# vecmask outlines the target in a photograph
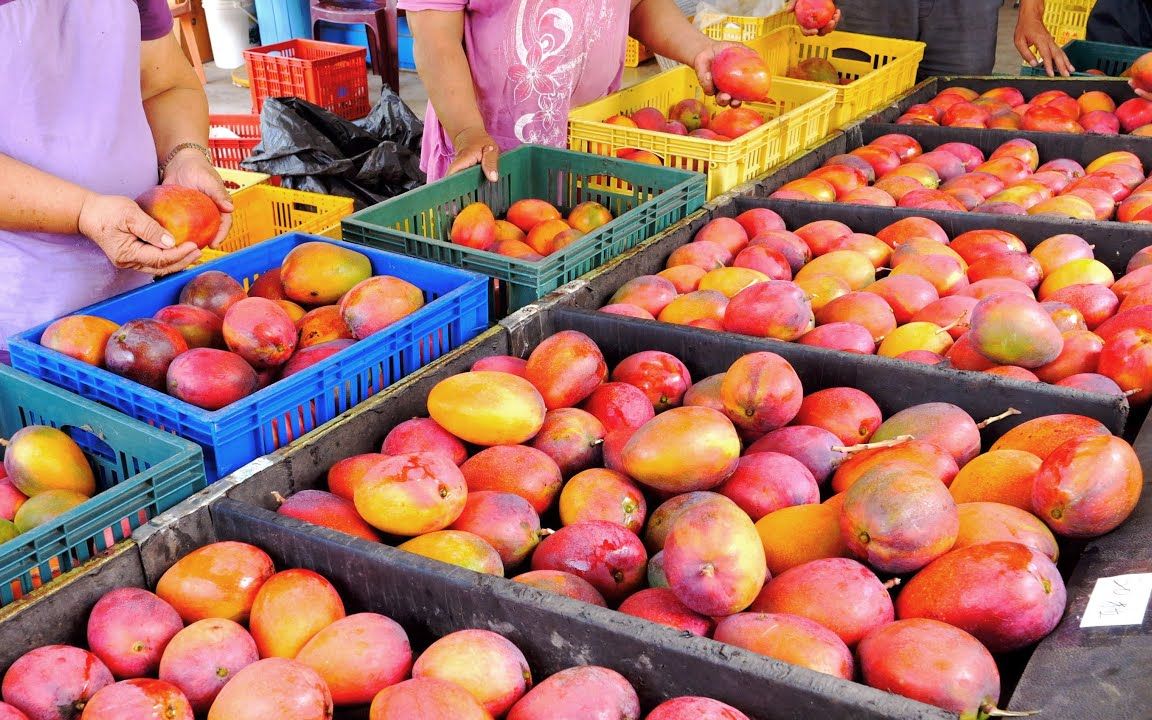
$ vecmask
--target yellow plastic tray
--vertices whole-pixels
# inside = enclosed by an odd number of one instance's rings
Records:
[[[636,68],[641,63],[653,57],[652,52],[632,37],[628,37],[626,47],[625,59],[624,66],[630,68]]]
[[[1062,45],[1073,40],[1082,40],[1086,38],[1086,28],[1089,16],[1095,4],[1095,0],[1048,0],[1045,4],[1044,23],[1054,38],[1057,44]]]
[[[746,42],[766,59],[774,75],[785,76],[789,68],[806,59],[817,57],[829,60],[843,78],[851,81],[847,85],[836,86],[820,83],[807,83],[833,89],[837,95],[830,128],[838,129],[891,101],[915,85],[917,71],[924,54],[925,43],[835,31],[825,36],[804,36],[797,25],[788,25],[772,31],[766,36]]]
[[[241,191],[254,186],[263,184],[268,182],[271,176],[267,174],[217,167],[216,170],[225,183],[228,188],[229,192],[233,195]]]
[[[835,93],[832,88],[813,83],[777,78],[773,80],[769,103],[748,105],[770,118],[765,124],[731,142],[721,142],[606,124],[602,121],[620,113],[630,113],[649,105],[667,113],[676,102],[688,98],[700,98],[715,112],[717,107],[712,99],[704,96],[694,70],[680,66],[603,99],[572,110],[569,115],[569,146],[572,150],[612,156],[620,149],[633,148],[647,150],[661,158],[665,166],[706,173],[709,199],[763,174],[787,158],[811,146],[828,134]]]
[[[694,19],[699,22],[710,23],[702,30],[710,37],[717,40],[736,42],[743,42],[759,38],[778,28],[796,24],[795,14],[791,12],[779,12],[765,17],[745,16],[725,16],[722,21],[717,22],[718,18],[701,16]]]
[[[269,185],[256,185],[233,194],[234,210],[229,234],[218,250],[205,249],[197,263],[202,263],[253,245],[288,232],[319,233],[339,225],[339,221],[352,213],[354,202],[351,198],[339,197],[282,188]]]

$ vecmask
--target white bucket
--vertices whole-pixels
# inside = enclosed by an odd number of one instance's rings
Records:
[[[244,65],[243,51],[249,46],[249,29],[255,18],[252,14],[254,4],[253,0],[202,0],[202,6],[206,17],[214,61],[217,67],[224,69],[233,69]]]

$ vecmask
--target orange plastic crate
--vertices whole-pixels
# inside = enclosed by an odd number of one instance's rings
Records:
[[[239,138],[209,138],[209,146],[213,159],[213,164],[217,167],[235,170],[240,170],[240,162],[249,156],[261,139],[260,119],[258,115],[210,115],[210,127],[226,129],[239,136]]]
[[[325,108],[346,119],[359,119],[370,111],[367,81],[366,48],[302,39],[294,39],[284,42],[253,48],[244,52],[249,71],[253,113],[259,114],[265,99],[273,97],[298,97]]]

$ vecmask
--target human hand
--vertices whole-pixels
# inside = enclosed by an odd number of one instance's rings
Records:
[[[1043,65],[1048,76],[1053,76],[1057,73],[1066,77],[1076,71],[1071,62],[1043,23],[1042,15],[1033,9],[1022,6],[1020,12],[1014,35],[1014,43],[1021,57],[1032,67]]]
[[[221,214],[221,224],[216,236],[209,245],[213,248],[218,247],[225,239],[231,226],[233,206],[230,195],[215,168],[210,164],[205,156],[196,150],[189,148],[177,153],[168,163],[164,170],[163,185],[176,185],[197,190],[203,193],[213,200]]]
[[[842,18],[841,11],[837,8],[833,17],[828,24],[821,28],[817,29],[811,29],[800,27],[801,33],[808,36],[820,35],[821,36],[826,35],[834,31]],[[787,0],[782,11],[785,12],[793,12],[797,0]]]
[[[1133,80],[1129,79],[1128,83],[1131,88],[1136,95],[1142,98],[1147,100],[1152,101],[1152,92],[1145,91],[1140,89],[1136,87]]]
[[[117,268],[135,270],[154,275],[165,275],[185,269],[200,257],[200,251],[193,242],[185,242],[176,248],[174,239],[130,198],[90,193],[84,199],[77,222],[79,231],[99,246]]]
[[[708,45],[695,56],[692,65],[697,75],[704,93],[710,96],[715,96],[717,104],[722,106],[739,107],[741,102],[732,98],[728,93],[718,92],[714,84],[711,67],[716,55],[727,47],[740,46],[739,43],[710,41]]]
[[[480,164],[484,174],[491,183],[499,180],[498,167],[499,147],[483,127],[472,127],[461,131],[454,140],[455,158],[447,170],[447,174],[451,175],[470,167]]]

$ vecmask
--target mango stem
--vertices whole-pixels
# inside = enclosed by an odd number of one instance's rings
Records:
[[[894,577],[882,585],[886,588],[884,589],[890,590],[897,586],[901,584],[902,580],[898,577]]]
[[[1021,411],[1014,408],[1009,408],[1005,412],[987,419],[977,424],[978,429],[984,429],[990,425],[998,421],[1008,417],[1021,414]]]
[[[913,435],[900,435],[888,440],[871,443],[867,443],[850,446],[834,446],[829,449],[834,451],[846,454],[852,454],[868,450],[884,448],[896,446],[915,439]]]
[[[286,498],[283,497],[280,493],[276,491],[272,491],[271,494],[278,507],[282,505],[286,502]]]

